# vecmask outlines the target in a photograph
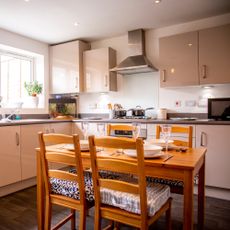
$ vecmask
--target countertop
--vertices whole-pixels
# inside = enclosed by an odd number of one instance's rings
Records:
[[[149,124],[188,124],[195,125],[199,124],[216,125],[230,125],[230,121],[219,121],[208,119],[198,119],[192,120],[188,119],[174,120],[176,119],[171,120],[169,119],[165,120],[151,119],[98,119],[92,119],[86,118],[88,119],[82,119],[72,120],[75,122],[84,122],[82,121],[94,122],[117,123],[133,123],[133,122]]]
[[[65,120],[45,119],[30,119],[14,120],[10,122],[8,122],[0,121],[0,127],[3,126],[25,125],[49,123],[72,122],[82,122],[86,121],[90,122],[99,123],[103,122],[104,123],[131,123],[136,122],[146,124],[177,124],[198,125],[230,125],[230,121],[218,121],[206,119],[202,119],[190,120],[185,119],[177,120],[172,120],[168,119],[168,120],[148,119],[108,119],[92,118],[94,119],[86,118],[88,119],[83,119]]]

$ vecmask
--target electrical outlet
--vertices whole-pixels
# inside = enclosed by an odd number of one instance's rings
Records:
[[[175,103],[175,107],[181,107],[181,101],[180,100],[176,100]]]

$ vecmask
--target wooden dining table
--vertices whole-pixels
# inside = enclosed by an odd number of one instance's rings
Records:
[[[183,230],[192,230],[194,226],[194,177],[197,173],[199,175],[198,186],[198,229],[204,229],[205,196],[205,156],[207,149],[203,147],[197,148],[190,148],[185,152],[179,152],[176,150],[171,150],[165,153],[162,157],[158,158],[145,158],[145,171],[147,176],[183,181],[184,185],[183,204]],[[45,197],[44,192],[44,183],[41,168],[40,153],[39,148],[36,149],[37,159],[37,212],[38,230],[44,230],[44,217],[45,213],[44,204]],[[128,156],[122,153],[109,150],[104,150],[97,153],[102,157],[106,157],[123,159],[129,161],[136,161],[136,158]],[[81,152],[82,156],[83,166],[86,168],[90,168],[90,152]],[[50,151],[54,150],[55,151],[65,152],[69,154],[73,154],[73,152],[69,150],[62,148],[61,145],[56,145],[54,146],[50,146],[48,147]],[[169,158],[168,156],[172,156]]]

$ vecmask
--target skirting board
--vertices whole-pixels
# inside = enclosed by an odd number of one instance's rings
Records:
[[[5,186],[0,188],[0,197],[5,196],[7,195],[23,189],[36,185],[36,177],[22,181],[12,184]]]
[[[205,196],[210,197],[226,200],[230,200],[230,190],[228,189],[219,188],[207,186],[205,188]],[[194,193],[197,194],[198,187],[195,184],[194,189]]]

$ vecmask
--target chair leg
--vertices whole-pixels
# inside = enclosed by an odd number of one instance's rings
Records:
[[[49,198],[46,197],[45,208],[45,221],[44,225],[45,223],[44,229],[46,230],[50,230],[51,228],[51,210],[52,212],[51,208],[51,204]]]
[[[114,230],[119,230],[120,229],[119,226],[119,222],[114,222]]]
[[[94,230],[100,230],[101,228],[101,219],[99,211],[95,206],[94,219]]]
[[[169,206],[167,210],[166,211],[166,216],[167,230],[171,230],[172,225],[171,220],[171,198],[169,201]]]
[[[85,208],[82,208],[82,210],[80,210],[79,215],[79,230],[85,230],[86,226],[86,216],[87,212],[86,212]]]
[[[71,221],[71,230],[75,230],[76,228],[76,224],[75,217],[76,219],[75,210],[73,209],[71,209],[72,216]]]

